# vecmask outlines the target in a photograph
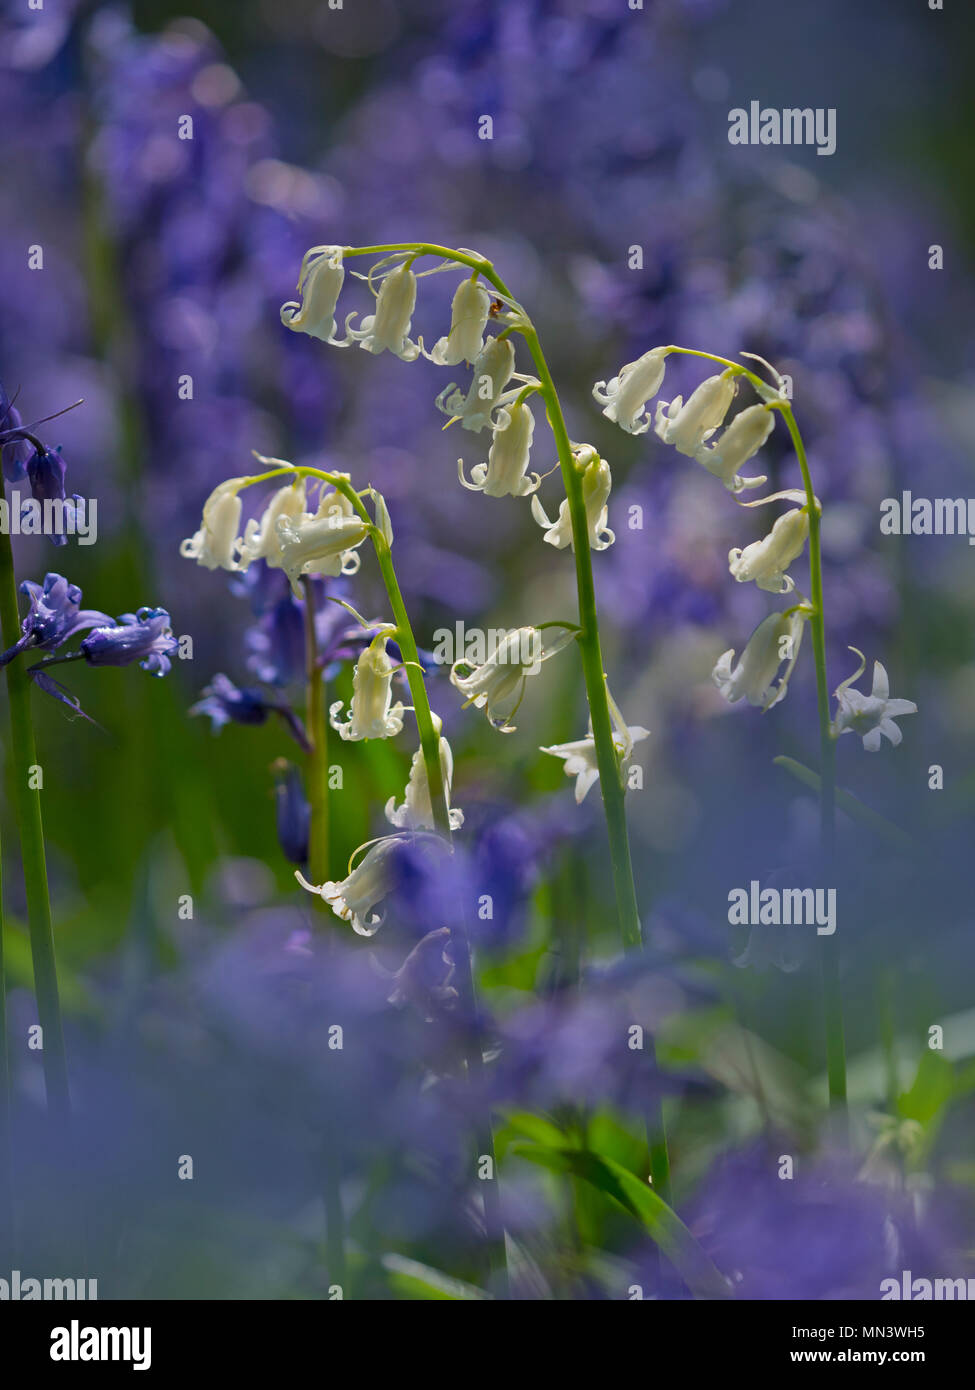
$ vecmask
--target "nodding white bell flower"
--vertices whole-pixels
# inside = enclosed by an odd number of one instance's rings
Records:
[[[395,796],[390,797],[385,807],[385,814],[388,821],[399,829],[434,831],[435,825],[428,777],[422,747],[413,754],[404,802],[397,807]],[[441,735],[442,721],[435,713],[433,719],[436,731],[439,735],[439,753],[441,773],[447,798],[450,830],[459,830],[464,821],[463,811],[449,806],[453,773],[453,759],[448,740]]]
[[[729,550],[729,566],[732,577],[739,582],[755,581],[759,588],[768,592],[783,594],[795,589],[794,581],[784,571],[803,550],[809,533],[809,518],[806,508],[795,508],[778,517],[769,533],[763,538],[743,548]]]
[[[723,373],[708,378],[697,387],[685,403],[680,395],[670,403],[658,402],[655,417],[655,432],[664,442],[673,446],[680,452],[693,457],[699,448],[722,423],[737,391],[737,381],[734,375]]]
[[[541,752],[564,759],[564,773],[576,779],[575,802],[580,805],[591,788],[600,779],[594,738],[590,719],[588,736],[583,739],[558,745],[540,747]],[[649,731],[641,726],[627,726],[621,712],[610,694],[609,705],[614,724],[613,741],[622,772],[631,760],[634,744],[650,736]]]
[[[387,836],[360,847],[353,854],[350,866],[363,848],[367,851],[356,867],[350,869],[348,876],[342,882],[328,881],[320,885],[313,885],[297,870],[295,876],[303,888],[322,897],[338,917],[345,921],[350,921],[355,933],[364,936],[373,936],[383,922],[383,914],[375,911],[376,906],[388,893],[392,886],[389,856],[402,841],[399,836]]]
[[[733,666],[735,653],[733,648],[722,654],[713,668],[712,679],[729,704],[744,698],[753,706],[768,710],[784,698],[797,658],[808,612],[801,606],[785,613],[773,613],[766,617],[753,632],[737,664]],[[783,662],[788,663],[777,685],[773,683]]]
[[[241,568],[245,569],[251,562],[263,558],[273,567],[280,568],[283,562],[281,539],[276,525],[280,517],[296,524],[305,513],[306,505],[306,481],[302,478],[275,491],[269,500],[259,521],[255,519],[248,520],[240,546]]]
[[[365,739],[383,739],[396,735],[402,730],[404,706],[400,700],[392,705],[392,679],[396,669],[385,648],[390,628],[383,628],[361,654],[354,668],[353,687],[349,719],[342,723],[337,716],[343,705],[341,699],[330,706],[330,723],[344,741],[357,741]]]
[[[493,413],[499,407],[507,404],[512,397],[506,394],[506,389],[514,374],[515,364],[515,351],[510,339],[494,336],[489,338],[473,363],[473,380],[466,394],[451,382],[436,399],[437,408],[453,419],[459,419],[463,428],[475,432],[494,424]]]
[[[837,714],[830,728],[835,739],[850,731],[860,736],[865,750],[873,752],[879,750],[884,736],[895,746],[901,743],[903,734],[894,720],[898,717],[917,712],[917,705],[912,701],[889,698],[889,679],[885,667],[878,661],[874,662],[872,688],[869,696],[849,687],[862,676],[866,666],[866,658],[857,648],[849,647],[861,660],[857,670],[836,689]]]
[[[289,302],[280,307],[281,322],[291,330],[305,333],[336,346],[348,346],[347,342],[339,342],[335,337],[335,310],[345,277],[342,246],[319,246],[309,250],[303,259],[297,288],[301,302]]]
[[[456,365],[462,362],[473,363],[484,349],[484,332],[490,313],[491,297],[484,285],[475,279],[467,278],[460,283],[453,297],[450,330],[446,336],[439,339],[430,353],[425,355],[432,361],[441,366]]]
[[[592,394],[596,401],[603,406],[602,413],[626,432],[636,435],[644,433],[650,428],[651,420],[645,408],[647,401],[657,395],[664,377],[668,348],[660,347],[649,351],[638,359],[623,366],[615,378],[595,383]]]
[[[530,625],[507,633],[484,663],[476,667],[462,657],[453,663],[450,674],[451,683],[466,696],[465,707],[470,704],[484,709],[489,722],[502,732],[510,732],[516,727],[509,722],[521,704],[528,676],[538,674],[542,663],[574,639],[574,630],[562,629],[562,636],[547,644],[543,631]],[[463,668],[467,669],[468,675],[460,674]]]
[[[237,558],[242,505],[238,491],[248,483],[247,478],[238,477],[225,480],[215,488],[204,504],[201,528],[190,538],[184,539],[180,545],[180,554],[211,570],[221,568],[230,571],[239,571],[242,567]]]
[[[296,519],[280,514],[275,522],[279,545],[278,554],[266,554],[268,565],[285,569],[296,596],[301,597],[299,578],[305,574],[320,574],[332,577],[356,573],[361,563],[356,551],[368,534],[368,526],[356,512],[347,498],[337,491],[323,491],[315,514],[303,513]]]
[[[590,547],[598,552],[605,549],[615,542],[615,533],[607,526],[608,514],[607,502],[611,491],[612,481],[609,464],[599,456],[591,445],[574,446],[574,453],[577,470],[582,473],[582,490],[586,513]],[[557,519],[553,523],[548,517],[538,497],[532,497],[532,514],[539,525],[545,530],[544,541],[559,550],[574,544],[568,498],[562,501]]]
[[[472,468],[470,483],[464,476],[462,459],[458,459],[458,476],[464,487],[491,497],[513,496],[522,497],[534,493],[540,484],[540,476],[536,473],[526,476],[535,424],[534,415],[525,401],[515,401],[510,407],[499,410],[487,463],[478,464]]]
[[[375,313],[364,318],[359,329],[352,329],[350,325],[355,313],[346,319],[347,340],[358,342],[361,348],[376,355],[388,350],[405,361],[414,361],[420,354],[420,346],[408,337],[417,294],[417,277],[405,262],[385,275],[378,293]]]
[[[694,455],[695,459],[713,475],[719,478],[730,492],[736,493],[763,485],[768,481],[766,476],[742,478],[737,471],[763,446],[774,426],[773,413],[762,404],[750,406],[738,413],[714,444],[700,446]]]

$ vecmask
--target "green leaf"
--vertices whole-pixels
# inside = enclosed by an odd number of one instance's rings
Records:
[[[907,833],[870,808],[851,793],[841,788],[836,788],[836,806],[852,819],[858,821],[871,829],[881,838],[902,849],[913,849],[913,841]],[[782,755],[773,759],[774,764],[782,767],[806,787],[819,794],[821,779],[817,773],[790,757]]]
[[[557,1150],[529,1145],[517,1145],[514,1149],[520,1156],[555,1171],[569,1172],[597,1188],[622,1206],[643,1225],[660,1250],[670,1261],[695,1295],[702,1298],[725,1299],[733,1296],[731,1285],[712,1262],[688,1229],[668,1205],[636,1176],[621,1165],[591,1151],[562,1148]]]
[[[897,1102],[898,1113],[904,1118],[915,1120],[927,1130],[955,1093],[954,1067],[937,1051],[926,1049],[922,1054],[914,1080],[909,1090],[900,1095]]]
[[[491,1300],[492,1294],[422,1263],[394,1253],[388,1253],[381,1258],[381,1264],[390,1276],[391,1286],[406,1297],[426,1301],[476,1301]]]

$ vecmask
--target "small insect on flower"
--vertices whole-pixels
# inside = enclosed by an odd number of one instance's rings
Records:
[[[448,334],[438,340],[431,352],[425,355],[438,366],[457,365],[462,362],[473,363],[484,349],[484,331],[492,308],[490,296],[484,286],[475,279],[467,278],[462,281],[453,296],[450,329]]]
[[[708,378],[697,387],[685,403],[680,395],[670,403],[659,402],[655,413],[655,431],[664,443],[671,445],[684,454],[694,456],[699,448],[722,423],[737,391],[736,375],[726,372]]]
[[[542,630],[528,625],[506,634],[483,664],[474,667],[462,657],[451,666],[450,681],[466,697],[465,704],[484,709],[489,722],[501,732],[512,732],[515,726],[510,722],[522,702],[528,677],[539,673],[541,664],[573,640],[574,630],[563,629],[561,636],[548,643]],[[460,674],[466,668],[468,675]]]
[[[586,738],[558,745],[540,747],[541,752],[564,759],[564,773],[576,779],[575,802],[580,805],[599,777],[596,748],[590,719],[589,732]],[[612,696],[608,695],[609,705],[614,724],[613,743],[622,772],[632,759],[633,745],[649,736],[649,731],[641,726],[627,726],[623,717]]]
[[[714,444],[700,446],[693,457],[709,472],[719,478],[727,489],[734,494],[763,485],[767,482],[767,476],[741,477],[738,471],[765,443],[774,426],[773,413],[763,405],[753,405],[738,413]]]
[[[335,308],[344,283],[345,273],[342,248],[338,246],[318,246],[310,249],[303,259],[297,288],[302,303],[290,302],[283,305],[280,312],[282,323],[292,331],[303,332],[335,346],[348,346],[335,338]]]
[[[330,706],[330,723],[344,741],[357,741],[367,739],[384,739],[396,735],[402,730],[404,706],[401,700],[392,705],[392,681],[396,669],[386,650],[389,628],[384,628],[375,637],[359,658],[354,669],[353,688],[349,719],[343,723],[336,718],[343,705],[341,699]]]
[[[803,632],[808,614],[801,606],[786,613],[773,613],[766,617],[753,632],[737,664],[733,666],[735,651],[731,648],[720,656],[712,672],[712,679],[722,695],[730,704],[744,698],[754,706],[767,711],[784,698],[792,672],[797,661]],[[784,660],[789,664],[777,684],[772,684]]]
[[[470,483],[464,476],[463,459],[458,459],[458,476],[464,487],[491,497],[513,496],[524,497],[536,492],[541,480],[537,473],[527,475],[531,446],[535,425],[534,417],[527,403],[515,401],[509,408],[502,407],[498,413],[487,463],[477,464],[472,468]]]
[[[421,346],[408,337],[417,294],[417,277],[405,262],[386,274],[378,293],[375,313],[364,318],[360,330],[349,327],[356,313],[350,314],[346,321],[347,341],[358,342],[362,349],[377,355],[387,350],[405,361],[414,361],[420,356]]]
[[[238,493],[248,480],[243,476],[225,480],[214,489],[204,504],[201,528],[190,538],[184,539],[180,546],[180,554],[211,570],[219,568],[234,572],[242,569],[237,557],[242,504]]]
[[[422,748],[418,748],[413,755],[404,802],[396,807],[395,797],[390,797],[385,808],[386,819],[398,829],[434,831],[435,826],[429,782]],[[431,714],[435,729],[438,734],[440,766],[447,801],[450,830],[460,830],[464,821],[463,811],[458,808],[449,808],[453,771],[453,758],[448,740],[441,735],[442,721],[436,714]]]
[[[599,457],[595,449],[588,445],[573,445],[573,452],[576,468],[582,475],[582,489],[587,521],[590,547],[597,551],[605,550],[615,542],[615,534],[608,526],[608,499],[613,484],[609,464]],[[556,522],[550,521],[538,496],[533,496],[531,505],[533,517],[545,531],[544,542],[559,549],[575,545],[568,499],[562,501]]]
[[[342,920],[351,922],[354,931],[359,935],[373,936],[383,922],[383,915],[375,910],[377,905],[389,892],[392,886],[390,856],[402,842],[400,836],[386,836],[359,847],[350,860],[350,872],[342,882],[328,881],[319,886],[312,884],[297,870],[295,876],[303,888],[322,897]],[[352,864],[363,850],[366,851],[358,865],[353,869]]]
[[[494,425],[494,411],[515,398],[505,392],[515,372],[515,351],[510,339],[491,336],[473,364],[473,380],[466,395],[451,382],[436,399],[437,408],[443,413],[460,421],[464,429],[475,432]]]
[[[778,517],[769,533],[763,538],[742,549],[736,548],[729,551],[729,566],[732,577],[738,582],[748,582],[754,580],[759,588],[768,592],[783,594],[795,589],[794,581],[784,571],[803,550],[809,535],[809,518],[806,508],[795,508]]]
[[[650,428],[651,420],[645,406],[658,392],[664,378],[668,348],[660,347],[649,351],[638,359],[623,366],[615,378],[595,383],[592,394],[597,403],[603,406],[602,414],[628,433],[636,435],[642,434]]]
[[[866,751],[879,751],[884,736],[895,746],[901,743],[903,736],[894,719],[917,712],[917,706],[913,701],[889,698],[889,679],[885,667],[878,661],[874,662],[872,689],[869,696],[849,687],[860,678],[866,667],[866,659],[862,652],[851,646],[850,650],[861,659],[856,671],[838,686],[834,693],[839,708],[830,728],[835,739],[850,731],[860,736]]]

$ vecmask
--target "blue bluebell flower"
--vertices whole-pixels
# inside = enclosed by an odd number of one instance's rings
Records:
[[[98,610],[82,610],[80,606],[82,595],[81,589],[56,573],[47,573],[42,585],[30,580],[22,581],[19,590],[30,598],[30,609],[22,622],[22,636],[12,647],[0,655],[0,666],[4,666],[15,656],[27,648],[37,648],[50,652],[55,651],[78,632],[99,626],[112,624],[112,618]]]
[[[274,765],[276,822],[277,834],[283,853],[289,862],[300,866],[307,863],[310,825],[310,805],[305,795],[302,774],[296,766],[284,759],[278,759]]]
[[[275,695],[267,695],[258,687],[240,688],[223,673],[217,673],[203,690],[202,699],[189,710],[190,715],[207,715],[211,718],[213,731],[217,732],[231,722],[246,725],[263,725],[272,713],[281,717],[300,746],[307,751],[309,744],[308,736],[301,722],[286,701]]]
[[[31,445],[19,432],[23,422],[20,413],[1,385],[0,387],[0,455],[4,477],[11,482],[18,482],[23,480],[27,472],[27,460],[31,452]]]
[[[163,676],[171,670],[171,657],[178,649],[178,641],[172,633],[169,613],[163,608],[142,607],[135,613],[126,613],[119,616],[115,625],[96,627],[81,644],[80,653],[90,666],[125,666],[138,662],[141,668],[155,676]]]

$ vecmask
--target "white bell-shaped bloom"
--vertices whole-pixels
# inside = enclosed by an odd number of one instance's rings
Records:
[[[509,732],[515,727],[509,722],[521,704],[528,676],[538,674],[542,663],[574,639],[574,631],[561,628],[561,636],[548,641],[544,632],[530,625],[505,634],[485,662],[475,667],[462,657],[451,666],[450,681],[466,697],[465,704],[485,709],[488,720],[502,732]],[[466,668],[467,675],[460,674]]]
[[[384,809],[388,821],[399,829],[434,831],[435,824],[428,777],[422,748],[418,748],[413,756],[403,804],[397,806],[395,797],[390,797]],[[436,731],[440,735],[439,742],[440,768],[447,800],[450,830],[459,830],[465,818],[461,809],[449,807],[453,773],[453,759],[448,740],[441,735],[442,721],[435,713],[433,719]]]
[[[540,747],[541,752],[564,759],[564,773],[576,779],[575,798],[577,804],[581,804],[591,787],[600,779],[595,744],[590,721],[587,738],[558,745]],[[641,726],[627,726],[621,712],[610,694],[609,705],[614,724],[613,742],[622,772],[631,761],[634,744],[648,737],[650,732]]]
[[[487,463],[472,467],[470,483],[464,476],[462,459],[458,459],[458,472],[461,483],[470,490],[482,492],[485,496],[500,497],[508,495],[521,497],[533,494],[541,482],[538,473],[527,475],[531,446],[535,425],[534,415],[525,401],[516,401],[508,408],[501,408],[498,413]]]
[[[259,521],[255,519],[248,520],[240,548],[242,570],[254,561],[263,558],[273,567],[282,568],[283,558],[280,537],[277,524],[280,517],[296,524],[305,513],[306,503],[306,481],[302,478],[275,491],[269,500]]]
[[[739,412],[714,444],[700,446],[695,454],[696,460],[721,481],[730,492],[735,493],[760,486],[767,482],[767,476],[741,477],[738,470],[763,446],[774,426],[773,412],[762,405],[753,405]]]
[[[803,609],[798,608],[788,613],[774,613],[765,618],[753,632],[737,664],[733,665],[735,653],[732,648],[721,655],[712,671],[712,679],[724,698],[731,704],[745,697],[753,706],[768,710],[784,698],[793,669],[797,660],[807,614]],[[777,684],[773,683],[783,662],[789,663]]]
[[[280,514],[275,521],[279,544],[278,553],[266,555],[269,565],[285,569],[297,597],[302,595],[298,580],[304,574],[320,574],[332,577],[354,574],[361,564],[356,549],[368,535],[367,525],[355,511],[350,501],[338,491],[323,491],[315,514],[304,513],[296,519]]]
[[[341,699],[330,706],[330,723],[344,741],[357,741],[365,739],[384,739],[398,734],[403,728],[403,705],[401,701],[392,704],[392,683],[395,667],[386,650],[387,634],[386,630],[379,632],[359,658],[354,668],[353,687],[349,719],[342,723],[337,716],[343,705]]]
[[[645,409],[646,403],[658,393],[664,376],[668,348],[662,347],[650,350],[638,359],[623,366],[616,377],[607,382],[599,381],[593,386],[593,397],[603,408],[602,413],[626,432],[636,435],[646,432],[652,421]]]
[[[894,720],[898,717],[918,712],[915,702],[889,698],[889,680],[885,667],[878,661],[874,662],[872,689],[869,696],[849,687],[863,675],[867,660],[857,648],[849,648],[861,659],[857,671],[836,689],[837,713],[831,727],[833,736],[837,738],[848,731],[862,737],[864,750],[879,751],[884,736],[895,746],[901,743],[903,735]]]
[[[685,403],[680,395],[670,403],[658,402],[655,418],[655,431],[662,440],[686,455],[694,456],[699,448],[722,423],[736,394],[737,382],[734,376],[724,373],[708,378],[697,387]]]
[[[211,570],[219,568],[235,572],[242,567],[237,558],[242,507],[239,491],[247,482],[246,478],[237,477],[226,480],[215,488],[204,504],[201,527],[192,537],[181,541],[180,554]]]
[[[352,329],[350,325],[354,314],[345,321],[348,340],[358,342],[362,349],[377,355],[387,350],[406,361],[414,361],[420,354],[420,346],[408,337],[417,294],[417,281],[415,273],[404,263],[386,275],[378,292],[375,313],[364,318],[359,329]]]
[[[467,278],[460,283],[453,297],[450,329],[448,334],[438,340],[433,349],[427,356],[439,366],[456,365],[462,362],[473,363],[484,349],[484,332],[490,313],[491,297],[484,285],[475,279]]]
[[[794,581],[784,572],[804,548],[809,532],[809,518],[806,510],[797,508],[789,511],[778,517],[769,533],[763,538],[742,549],[732,549],[729,553],[729,566],[732,577],[739,582],[755,581],[758,587],[772,593],[789,593],[795,588]]]
[[[295,876],[303,888],[322,897],[341,920],[350,921],[355,932],[364,936],[373,936],[383,921],[383,915],[376,911],[376,906],[390,891],[391,885],[389,855],[401,842],[398,836],[388,836],[376,840],[368,847],[362,859],[342,882],[328,881],[319,886],[311,883],[297,870]],[[352,859],[358,855],[358,849]]]
[[[290,302],[283,305],[280,312],[282,323],[291,330],[303,332],[337,346],[346,346],[335,339],[335,310],[345,277],[342,247],[336,246],[320,246],[311,249],[303,259],[298,286],[301,302]]]
[[[587,521],[590,548],[600,552],[615,542],[615,534],[608,526],[608,500],[612,485],[611,471],[608,463],[588,444],[574,448],[577,470],[582,473],[582,489]],[[532,497],[532,515],[545,532],[543,540],[558,549],[574,545],[568,498],[562,501],[557,519],[553,523],[548,517],[538,497]]]
[[[445,414],[460,421],[464,429],[479,433],[486,426],[493,427],[495,410],[511,399],[505,393],[515,371],[515,350],[509,338],[489,337],[473,364],[473,380],[466,394],[452,383],[437,397],[436,406]]]

